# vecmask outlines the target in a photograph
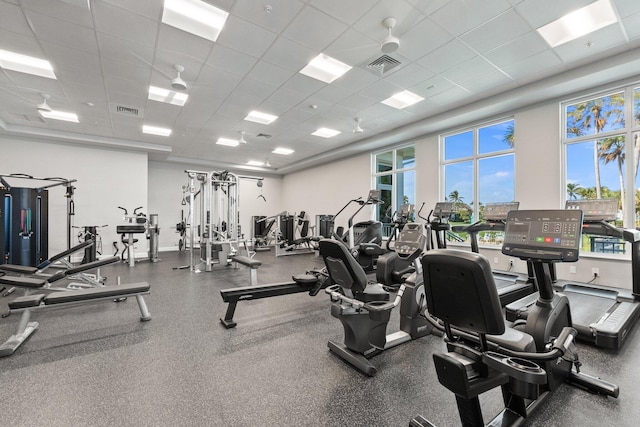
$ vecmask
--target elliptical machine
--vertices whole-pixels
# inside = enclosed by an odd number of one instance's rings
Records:
[[[378,370],[368,359],[383,351],[409,341],[432,333],[434,328],[421,314],[425,306],[424,289],[419,258],[425,248],[426,240],[423,225],[418,223],[407,223],[399,235],[395,243],[396,254],[407,262],[413,262],[416,270],[400,287],[394,300],[390,301],[391,294],[384,290],[381,284],[369,284],[364,270],[354,258],[345,245],[336,240],[324,239],[319,242],[320,253],[324,260],[332,285],[325,289],[332,299],[331,314],[340,320],[344,329],[344,343],[329,341],[328,346],[331,351],[367,375],[374,376]],[[386,331],[392,310],[400,305],[400,330],[389,335]]]
[[[412,219],[414,208],[414,204],[403,204],[393,216],[393,224],[391,232],[386,243],[386,248],[387,252],[379,256],[377,260],[376,273],[376,281],[388,287],[398,287],[409,275],[415,271],[412,262],[398,256],[391,244],[397,237],[407,223]],[[424,202],[420,210],[421,212]]]
[[[446,249],[428,252],[422,258],[428,313],[441,321],[433,323],[446,333],[448,352],[433,355],[439,382],[455,394],[461,421],[464,426],[484,426],[479,395],[496,387],[501,386],[505,409],[487,425],[513,426],[521,424],[537,406],[565,381],[591,392],[618,398],[618,386],[580,372],[580,364],[574,342],[577,331],[571,327],[571,313],[567,297],[553,292],[550,267],[555,262],[577,262],[581,239],[582,211],[570,210],[550,210],[546,211],[510,211],[507,217],[505,236],[502,253],[532,262],[540,296],[528,317],[524,332],[506,328],[489,260],[482,255],[465,251]],[[412,427],[434,427],[424,416],[418,416],[410,421]]]

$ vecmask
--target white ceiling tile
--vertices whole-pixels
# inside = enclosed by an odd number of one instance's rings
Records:
[[[71,4],[58,1],[46,0],[21,0],[20,2],[25,8],[48,16],[54,18],[76,25],[81,25],[86,27],[93,28],[93,20],[91,11],[86,8],[75,6]],[[30,19],[31,14],[27,13],[27,15]]]
[[[316,79],[297,73],[290,78],[286,83],[282,85],[283,88],[299,92],[304,94],[308,96],[309,95],[314,93],[326,86],[327,84]]]
[[[364,14],[378,2],[378,0],[361,0],[355,1],[333,0],[311,0],[309,3],[320,10],[348,25],[352,25],[356,21],[361,18]]]
[[[357,92],[369,86],[375,82],[380,80],[380,78],[372,73],[359,68],[354,68],[333,82],[332,85],[352,91]]]
[[[473,79],[490,73],[496,70],[496,68],[482,57],[478,56],[464,62],[441,73],[441,76],[454,82],[454,83],[461,84],[465,83]]]
[[[248,74],[257,63],[257,59],[250,55],[231,49],[220,44],[217,43],[212,47],[211,52],[207,58],[205,63],[213,67],[218,67],[235,74],[243,76]]]
[[[30,35],[23,35],[6,31],[0,27],[0,37],[2,49],[14,52],[21,54],[43,59],[47,59],[39,41],[34,37]]]
[[[508,10],[495,18],[466,33],[460,37],[466,44],[478,52],[483,53],[496,47],[502,45],[531,31],[526,22],[513,10]]]
[[[298,15],[295,20],[282,32],[284,36],[310,48],[320,52],[326,47],[338,36],[346,31],[347,25],[312,7],[306,6]]]
[[[256,80],[276,86],[280,86],[296,74],[296,72],[283,68],[265,61],[259,61],[247,75],[249,77]]]
[[[452,40],[452,36],[435,22],[429,19],[425,19],[416,25],[403,34],[400,40],[400,45],[399,52],[411,60],[415,60],[433,51]]]
[[[144,16],[151,19],[158,21],[161,19],[163,3],[156,1],[142,1],[120,0],[101,0],[101,2],[108,3],[113,5]]]
[[[155,47],[157,33],[159,25],[157,21],[143,16],[131,13],[124,9],[102,2],[94,2],[93,4],[96,27],[97,31],[125,38],[130,41],[147,46]]]
[[[203,62],[203,57],[206,58],[209,54],[214,43],[209,40],[196,36],[168,25],[160,25],[156,47],[156,52],[161,53],[165,57],[172,57],[174,61],[183,61],[190,60],[196,62]]]
[[[233,9],[234,14],[264,28],[276,33],[282,32],[285,27],[289,25],[303,7],[304,3],[298,0],[270,0],[264,3],[259,3],[254,0],[239,0]],[[271,8],[270,12],[266,10],[267,3]]]
[[[439,105],[448,105],[452,103],[458,103],[465,100],[470,98],[470,92],[462,88],[455,86],[451,87],[453,88],[448,89],[441,93],[433,96],[429,98],[429,102],[435,103]]]
[[[227,19],[226,23],[218,38],[217,42],[225,46],[250,55],[260,58],[277,37],[277,33],[272,32],[262,28],[243,19],[230,15]]]
[[[368,11],[352,26],[357,30],[377,41],[381,42],[388,34],[388,30],[383,26],[382,21],[388,17],[394,17],[397,21],[391,33],[401,39],[403,34],[412,27],[424,19],[425,17],[420,11],[404,0],[395,0],[393,1],[380,1]]]
[[[382,80],[376,82],[369,86],[365,89],[359,92],[364,95],[378,101],[384,100],[405,89],[398,86]]]
[[[278,37],[273,44],[265,54],[262,59],[292,71],[298,72],[308,64],[317,54],[319,53],[311,49],[300,44],[283,37]]]
[[[409,3],[428,16],[432,14],[439,9],[445,6],[450,0],[433,0],[426,2],[423,0],[408,0]]]
[[[528,57],[539,53],[549,49],[549,47],[537,33],[529,32],[522,36],[513,39],[508,42],[485,53],[484,56],[498,67],[503,67],[522,60]]]
[[[510,65],[503,68],[504,71],[515,80],[520,81],[533,81],[545,77],[545,72],[547,73],[552,72],[562,66],[562,62],[558,56],[553,51],[547,50]]]
[[[478,1],[452,0],[434,13],[429,17],[454,36],[459,36],[481,25],[509,9],[511,6],[506,0]]]
[[[91,28],[53,18],[49,16],[27,10],[27,17],[33,26],[36,36],[40,39],[47,42],[64,46],[72,46],[76,49],[89,53],[93,53],[97,52],[97,44],[95,31]]]
[[[593,0],[566,0],[562,1],[552,0],[526,0],[516,5],[515,10],[534,28],[538,28],[551,22],[561,17],[570,12],[585,6],[593,2]]]
[[[612,0],[612,2],[619,15],[623,18],[628,17],[632,15],[640,13],[640,2],[631,0]]]
[[[32,36],[32,30],[30,28],[21,8],[16,5],[3,2],[0,2],[0,11],[2,30],[28,36]]]
[[[377,58],[381,54],[379,42],[366,36],[358,31],[349,29],[338,36],[323,52],[324,53],[349,65],[355,66],[364,62],[375,56]]]
[[[455,39],[423,57],[416,62],[426,68],[427,68],[435,73],[440,73],[458,65],[478,55],[457,39]]]
[[[623,23],[626,30],[627,34],[630,39],[636,39],[640,38],[640,13],[638,13],[623,19]]]
[[[284,88],[280,88],[272,95],[266,101],[284,105],[290,107],[294,107],[302,102],[306,98],[305,94],[299,92]]]
[[[434,73],[416,63],[409,63],[397,71],[392,70],[391,74],[382,78],[387,82],[395,84],[405,89],[429,78],[434,76]]]
[[[618,25],[610,25],[595,32],[553,48],[557,55],[566,63],[572,62],[595,55],[605,50],[618,46],[624,47],[625,38]]]
[[[465,81],[462,85],[464,88],[475,94],[480,94],[487,91],[493,91],[498,90],[499,87],[503,85],[509,84],[513,81],[502,72],[496,70],[489,73]]]

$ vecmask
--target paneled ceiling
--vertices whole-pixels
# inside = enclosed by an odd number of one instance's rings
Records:
[[[152,160],[195,164],[215,168],[245,169],[248,160],[268,161],[268,166],[253,168],[264,173],[284,174],[320,163],[398,143],[497,114],[506,114],[518,107],[640,74],[640,0],[611,0],[619,22],[552,49],[535,29],[594,1],[585,0],[206,0],[230,14],[215,43],[162,23],[163,0],[0,0],[0,49],[50,60],[58,80],[0,69],[0,134],[21,138],[146,151]],[[354,67],[329,85],[298,72],[321,52]],[[187,82],[189,98],[184,107],[147,100],[150,85],[169,89],[176,63],[184,67],[181,77]],[[389,16],[398,20],[391,33],[401,41],[398,51],[387,54],[401,64],[382,75],[366,66],[383,55],[379,44],[389,34],[381,22]],[[79,124],[42,118],[35,107],[42,101],[41,92],[50,96],[48,103],[55,110],[76,112]],[[424,97],[423,101],[399,111],[380,102],[405,89]],[[243,120],[252,109],[279,116],[272,124],[264,125]],[[172,128],[170,137],[142,134],[142,124]],[[214,144],[219,137],[238,139],[243,131],[246,143],[233,148]],[[342,131],[339,135],[327,139],[311,135],[320,126]],[[277,146],[296,150],[288,156],[271,153]],[[116,111],[117,105],[137,110],[137,116]],[[354,133],[355,118],[361,118],[362,133]]]

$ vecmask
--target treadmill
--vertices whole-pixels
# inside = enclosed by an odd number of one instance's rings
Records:
[[[452,226],[452,231],[469,233],[472,252],[479,253],[478,236],[479,232],[484,231],[504,232],[507,213],[513,210],[517,210],[519,206],[519,202],[506,202],[502,203],[486,203],[484,210],[484,220],[478,221],[472,224]],[[527,265],[528,274],[526,275],[506,271],[494,270],[492,271],[501,305],[504,306],[533,293],[537,290],[530,261]]]
[[[566,295],[570,300],[573,327],[578,331],[578,339],[601,348],[618,350],[622,346],[629,332],[640,315],[640,231],[616,227],[609,222],[616,219],[617,209],[617,200],[596,199],[592,200],[571,200],[566,202],[566,209],[580,209],[584,212],[583,234],[619,238],[631,244],[632,291],[613,287],[564,280],[555,283],[554,289]],[[535,302],[532,298],[534,294],[506,306],[506,318],[510,321],[527,318],[528,308]]]

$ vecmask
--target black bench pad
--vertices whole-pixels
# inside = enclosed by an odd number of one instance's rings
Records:
[[[59,304],[72,302],[89,301],[95,299],[108,298],[149,292],[151,286],[146,282],[135,283],[115,286],[101,287],[58,292],[47,295],[37,294],[17,298],[13,301],[9,303],[9,308],[14,309],[31,307],[35,307],[39,305],[43,302],[47,305]]]
[[[20,274],[33,274],[38,271],[38,267],[27,266],[10,264],[2,264],[0,267],[0,271],[4,271],[9,272]]]
[[[116,226],[116,230],[117,234],[134,233],[144,233],[146,232],[146,228],[144,224],[134,224],[130,225],[120,225]]]
[[[231,259],[234,261],[249,267],[257,269],[262,264],[261,261],[257,260],[244,256],[233,256]]]
[[[78,265],[73,267],[66,270],[66,277],[81,272],[93,269],[110,264],[119,262],[120,258],[117,256],[113,256],[111,257],[103,258],[90,262]]]
[[[47,282],[47,280],[42,278],[21,277],[9,276],[2,276],[0,279],[0,284],[3,285],[22,287],[29,288],[42,288]]]

